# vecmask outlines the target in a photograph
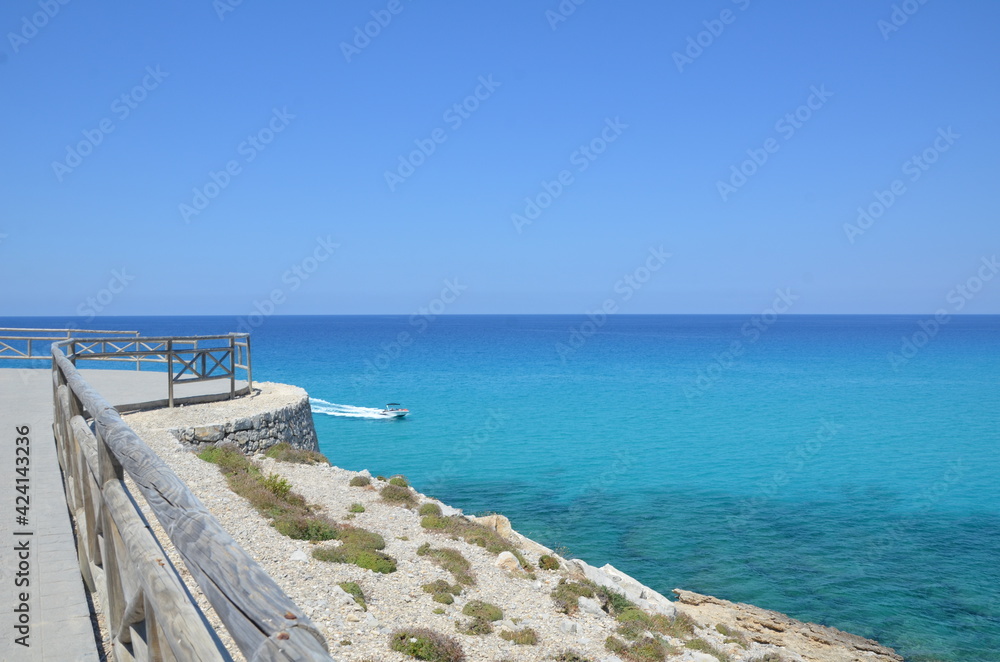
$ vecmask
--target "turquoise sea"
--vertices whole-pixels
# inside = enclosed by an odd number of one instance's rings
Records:
[[[877,639],[913,661],[984,662],[1000,660],[1000,316],[955,317],[936,327],[921,316],[789,316],[756,322],[749,316],[622,316],[598,320],[572,316],[355,316],[257,318],[252,338],[255,379],[295,383],[310,391],[322,450],[339,466],[382,474],[404,473],[418,489],[472,513],[494,510],[508,515],[517,531],[599,566],[609,562],[665,594],[678,587],[749,603]],[[216,333],[236,330],[241,321],[231,317],[98,318],[91,327],[137,329],[147,335]],[[413,414],[401,421],[367,419],[357,407],[379,407],[390,401],[403,403]],[[51,318],[5,318],[1,326],[62,326],[68,321]]]

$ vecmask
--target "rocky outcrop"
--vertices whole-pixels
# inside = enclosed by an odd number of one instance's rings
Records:
[[[877,642],[829,627],[798,621],[780,613],[741,603],[733,603],[713,597],[678,589],[674,589],[678,599],[677,608],[697,622],[721,624],[744,634],[751,642],[778,647],[795,654],[794,659],[808,662],[903,662],[903,658],[890,648],[881,645]]]
[[[248,455],[263,451],[276,444],[286,442],[296,448],[319,451],[318,439],[315,430],[308,396],[304,390],[296,389],[291,402],[275,404],[276,408],[263,410],[248,416],[229,419],[219,423],[212,423],[170,430],[182,444],[195,447],[205,444],[213,444],[224,442],[235,444]]]

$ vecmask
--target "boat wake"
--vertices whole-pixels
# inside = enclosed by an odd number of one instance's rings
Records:
[[[357,418],[384,419],[386,416],[380,414],[381,409],[333,403],[317,398],[310,397],[310,406],[314,414],[321,414],[338,417]]]

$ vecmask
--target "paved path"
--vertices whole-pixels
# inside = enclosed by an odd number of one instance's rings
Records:
[[[77,660],[81,662],[97,662],[100,658],[82,578],[52,432],[53,410],[51,370],[0,369],[0,548],[0,610],[5,616],[0,619],[0,662]],[[166,394],[166,373],[110,370],[82,370],[83,377],[114,405],[161,400]],[[17,525],[17,479],[23,477],[16,472],[17,427],[29,427],[30,449],[27,492],[30,499],[27,525]],[[229,381],[222,380],[185,386],[176,397],[228,390]],[[25,593],[29,623],[27,648],[16,642],[23,634],[16,630],[21,593]],[[26,575],[17,576],[22,570],[17,547],[28,546]],[[19,579],[30,583],[19,587],[14,584]]]

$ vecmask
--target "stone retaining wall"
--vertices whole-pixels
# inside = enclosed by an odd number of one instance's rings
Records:
[[[195,447],[205,444],[227,442],[235,444],[247,455],[261,452],[278,443],[285,442],[296,448],[315,451],[319,448],[308,397],[303,390],[303,396],[296,403],[243,418],[237,418],[220,423],[170,430],[181,443]]]

